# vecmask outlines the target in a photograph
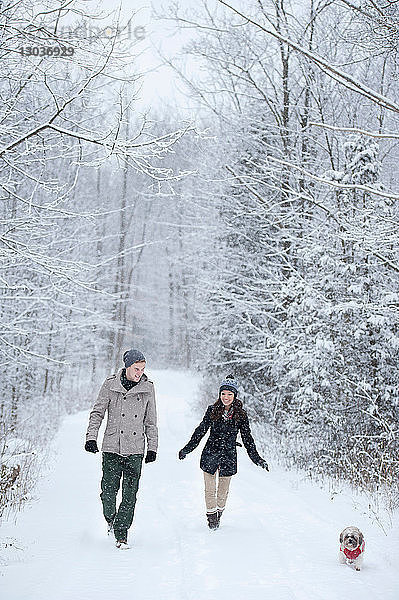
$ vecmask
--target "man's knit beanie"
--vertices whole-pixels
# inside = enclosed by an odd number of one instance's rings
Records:
[[[228,390],[234,393],[235,397],[239,396],[238,395],[238,385],[236,381],[235,380],[233,375],[227,375],[223,381],[222,382],[219,389],[219,396],[220,398],[220,393],[224,390]]]
[[[131,349],[127,351],[126,351],[123,356],[123,360],[126,368],[130,367],[132,365],[137,362],[147,361],[146,360],[142,352],[136,349]]]

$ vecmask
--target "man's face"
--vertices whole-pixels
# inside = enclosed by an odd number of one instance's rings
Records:
[[[136,382],[139,382],[144,372],[145,366],[146,366],[146,362],[144,361],[140,361],[142,362],[136,362],[131,365],[131,366],[126,368],[126,376],[128,380]]]

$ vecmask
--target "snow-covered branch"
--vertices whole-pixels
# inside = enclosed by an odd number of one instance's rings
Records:
[[[225,6],[230,10],[243,19],[242,25],[249,23],[303,55],[328,75],[332,77],[340,84],[360,94],[380,106],[396,113],[399,113],[399,105],[389,98],[377,92],[368,86],[322,58],[315,53],[310,51],[292,40],[284,36],[277,30],[267,28],[260,23],[254,20],[231,5],[224,0],[218,0],[219,3]]]

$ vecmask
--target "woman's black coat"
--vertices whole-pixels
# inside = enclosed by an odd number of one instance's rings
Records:
[[[248,418],[245,413],[237,423],[234,419],[225,420],[221,417],[216,420],[211,420],[211,414],[214,406],[210,404],[201,422],[195,430],[190,440],[182,450],[186,454],[195,449],[210,427],[210,434],[201,455],[200,466],[203,471],[213,475],[220,466],[219,476],[231,476],[237,473],[237,462],[236,439],[239,431],[240,432],[243,443],[251,460],[257,465],[262,459],[257,451],[250,429]]]

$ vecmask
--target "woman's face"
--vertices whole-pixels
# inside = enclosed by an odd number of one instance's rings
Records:
[[[226,408],[230,406],[233,403],[234,399],[234,394],[232,391],[228,390],[222,390],[220,397],[223,404]]]

